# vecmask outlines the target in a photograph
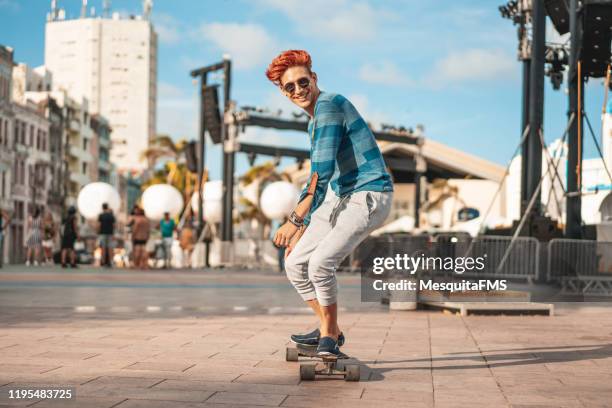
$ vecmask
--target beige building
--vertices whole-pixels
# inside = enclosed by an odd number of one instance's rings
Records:
[[[14,116],[11,107],[11,93],[13,58],[13,52],[12,48],[0,45],[0,211],[4,211],[12,213],[13,205],[11,198],[12,185],[13,149],[13,124]],[[7,239],[7,234],[0,242],[0,264],[8,263],[8,255],[10,252],[10,245]]]
[[[91,114],[101,114],[108,119],[113,130],[112,137],[111,160],[119,170],[144,169],[145,163],[140,161],[140,155],[148,146],[149,140],[155,135],[156,113],[157,49],[157,36],[151,23],[147,18],[140,16],[121,18],[118,13],[113,13],[112,18],[86,17],[70,20],[64,19],[64,10],[52,10],[45,30],[45,65],[53,74],[53,89],[64,89],[75,99],[87,98]]]

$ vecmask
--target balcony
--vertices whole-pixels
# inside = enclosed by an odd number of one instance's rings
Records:
[[[88,151],[86,151],[75,145],[71,145],[70,148],[69,152],[72,157],[81,161],[89,163],[93,161],[93,155]]]
[[[91,182],[92,181],[89,176],[78,172],[71,171],[70,174],[70,181],[71,181],[77,184],[81,187]]]
[[[81,125],[79,121],[75,119],[71,119],[69,123],[69,128],[71,131],[78,132],[81,130]]]

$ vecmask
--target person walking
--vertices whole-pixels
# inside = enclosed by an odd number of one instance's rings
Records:
[[[109,207],[107,203],[102,203],[102,212],[98,218],[98,225],[99,243],[101,250],[101,266],[112,267],[112,261],[113,241],[114,231],[116,220],[112,211]]]
[[[150,234],[150,222],[146,217],[143,209],[136,207],[131,220],[132,224],[133,259],[134,266],[135,268],[144,269],[148,269],[148,255],[146,247]]]
[[[162,239],[162,245],[164,252],[164,268],[169,268],[171,265],[171,260],[172,256],[171,249],[172,248],[174,231],[176,227],[175,221],[170,218],[169,212],[165,212],[163,218],[160,222],[159,227],[161,233]]]
[[[10,217],[7,211],[0,209],[0,269],[3,265],[4,257],[4,239],[6,235],[6,232],[10,223]]]
[[[194,249],[194,239],[193,216],[189,215],[185,220],[183,226],[180,230],[179,235],[179,244],[181,248],[183,255],[184,263],[183,261],[183,266],[187,268],[191,268],[191,259],[192,253]]]
[[[26,243],[27,248],[26,259],[26,267],[32,264],[37,267],[39,264],[40,253],[42,241],[42,225],[41,212],[39,208],[35,207],[33,215],[28,218],[28,237]]]
[[[63,268],[67,268],[67,260],[70,259],[70,264],[73,268],[77,268],[76,257],[76,253],[74,247],[75,242],[79,239],[78,228],[78,223],[76,215],[76,208],[72,205],[68,210],[67,215],[63,222],[61,245],[61,264]]]
[[[42,240],[43,253],[45,260],[45,264],[49,265],[53,264],[53,252],[54,240],[56,232],[56,228],[55,223],[53,219],[53,215],[49,211],[45,211],[43,219],[43,242]]]

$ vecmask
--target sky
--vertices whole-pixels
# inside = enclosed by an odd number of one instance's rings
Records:
[[[516,58],[517,40],[516,29],[509,20],[502,19],[497,8],[503,1],[479,0],[310,0],[306,2],[295,0],[155,0],[151,19],[159,36],[158,73],[157,132],[177,138],[196,139],[198,128],[196,86],[189,74],[192,69],[220,61],[225,53],[232,57],[231,97],[239,105],[265,107],[276,113],[280,108],[285,115],[298,109],[290,104],[266,78],[264,72],[270,61],[284,49],[307,49],[312,56],[313,66],[323,90],[342,94],[352,101],[365,119],[376,125],[383,123],[415,128],[419,124],[424,126],[426,137],[504,166],[509,162],[520,138],[521,64]],[[0,0],[0,43],[15,48],[15,61],[37,66],[44,63],[44,27],[51,0]],[[567,121],[567,96],[563,89],[555,92],[546,78],[544,135],[547,142],[561,137]],[[240,141],[308,149],[306,134],[249,127]],[[585,108],[599,140],[604,89],[602,79],[592,79],[587,83]],[[214,180],[221,177],[220,147],[208,145],[206,163]],[[124,14],[141,14],[142,2],[137,0],[112,0],[112,10]],[[65,8],[69,18],[78,17],[81,0],[58,0],[59,7]],[[598,157],[592,138],[585,133],[585,158]],[[239,154],[236,161],[238,175],[249,167],[245,155]],[[88,6],[101,13],[103,0],[89,0]],[[562,41],[550,25],[546,37],[552,41]],[[294,162],[284,158],[281,167]],[[258,164],[270,158],[258,158]]]

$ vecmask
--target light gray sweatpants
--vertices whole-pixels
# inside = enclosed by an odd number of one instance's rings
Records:
[[[381,226],[389,214],[391,207],[393,192],[360,191],[341,197],[331,194],[332,199],[324,202],[312,215],[310,223],[303,235],[285,261],[285,267],[288,278],[305,301],[317,299],[320,305],[327,306],[337,302],[337,284],[335,274],[337,268],[343,260],[347,256],[374,230]]]

